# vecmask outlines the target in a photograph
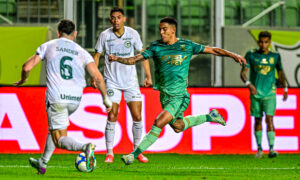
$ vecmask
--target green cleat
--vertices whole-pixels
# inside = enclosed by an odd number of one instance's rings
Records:
[[[220,115],[216,109],[214,109],[210,111],[209,115],[212,119],[212,122],[215,122],[220,124],[224,126],[226,126],[226,122],[225,122],[223,117]]]
[[[255,158],[261,159],[262,157],[263,159],[263,151],[262,150],[258,150],[255,156]]]
[[[271,158],[277,157],[278,153],[272,149],[269,151],[269,153],[268,157]]]
[[[134,159],[134,155],[133,154],[129,154],[127,155],[123,155],[121,159],[122,159],[122,161],[126,164],[124,165],[129,165],[133,163]]]

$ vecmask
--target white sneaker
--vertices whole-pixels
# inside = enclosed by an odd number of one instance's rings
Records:
[[[127,165],[129,165],[133,163],[134,159],[134,155],[133,154],[129,154],[127,155],[123,155],[121,159],[122,159],[123,162]]]

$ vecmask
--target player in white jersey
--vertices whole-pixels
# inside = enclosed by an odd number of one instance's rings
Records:
[[[78,142],[74,139],[67,136],[67,128],[69,124],[68,117],[78,108],[81,98],[83,89],[86,85],[85,78],[85,68],[94,80],[97,88],[101,93],[107,111],[110,112],[112,104],[106,94],[106,89],[103,77],[97,68],[91,55],[81,47],[73,41],[78,33],[75,30],[75,24],[69,20],[61,20],[58,25],[58,39],[49,41],[41,45],[37,50],[36,54],[29,58],[27,62],[23,64],[21,81],[20,80],[14,84],[18,86],[26,82],[29,73],[42,59],[46,60],[47,85],[46,98],[46,106],[49,130],[43,155],[40,159],[29,158],[29,161],[32,167],[36,168],[38,170],[38,174],[44,174],[46,171],[46,166],[52,155],[55,147],[72,151],[81,151],[85,152],[87,161],[87,169],[91,169],[95,160],[92,157],[94,153],[95,145],[91,143],[85,144]]]
[[[113,149],[115,129],[120,101],[123,92],[125,100],[130,110],[133,120],[133,124],[132,128],[134,141],[134,149],[138,146],[141,139],[142,133],[141,110],[141,103],[142,99],[138,82],[135,65],[129,66],[119,63],[109,62],[108,57],[111,53],[117,56],[126,57],[134,56],[134,51],[136,50],[140,52],[143,51],[143,45],[137,31],[124,25],[126,18],[123,9],[116,7],[111,10],[110,15],[110,20],[112,27],[107,29],[101,33],[97,42],[95,49],[94,60],[98,67],[100,55],[105,55],[105,60],[104,77],[107,88],[107,93],[113,103],[112,110],[109,114],[105,132],[107,154],[105,162],[112,163],[114,158]],[[144,61],[143,65],[146,75],[146,79],[144,84],[147,88],[152,85],[151,73],[150,72],[149,61]],[[138,157],[138,161],[146,163],[149,160],[142,154]],[[92,86],[95,86],[93,80],[92,81]]]

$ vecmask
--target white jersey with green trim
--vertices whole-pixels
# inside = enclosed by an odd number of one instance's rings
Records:
[[[47,42],[43,44],[37,49],[36,54],[40,56],[41,58],[46,60],[46,74],[47,82],[46,101],[50,103],[73,103],[78,104],[80,103],[83,89],[86,85],[85,76],[85,68],[87,64],[94,62],[92,56],[85,50],[75,42],[66,38],[59,38]]]
[[[143,46],[143,45],[139,35],[137,31],[132,28],[125,26],[123,35],[119,37],[114,33],[112,27],[107,29],[101,33],[96,44],[95,48],[96,52],[100,53],[104,53],[105,57],[105,61],[104,76],[107,86],[118,89],[128,89],[135,86],[138,83],[136,69],[135,65],[127,65],[116,62],[109,62],[108,57],[112,54],[118,57],[130,57],[134,56],[134,50],[141,51]]]

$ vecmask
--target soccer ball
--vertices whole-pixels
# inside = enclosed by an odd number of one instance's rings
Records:
[[[94,165],[91,170],[88,170],[86,166],[86,160],[85,153],[83,152],[81,153],[76,157],[75,162],[75,166],[78,171],[83,172],[92,172],[96,166],[96,158],[94,156],[91,158],[94,158]]]

